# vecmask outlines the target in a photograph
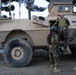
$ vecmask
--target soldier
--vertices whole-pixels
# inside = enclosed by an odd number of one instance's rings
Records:
[[[60,18],[53,24],[57,26],[59,35],[61,35],[63,33],[67,34],[68,33],[64,30],[68,30],[67,29],[70,24],[69,20],[68,19],[63,16],[65,15],[60,15]],[[64,37],[65,39],[65,34]]]
[[[65,29],[67,29],[67,27],[71,24],[69,23],[68,19],[64,18],[64,15],[60,15],[60,18],[57,19],[57,21],[55,23],[54,26],[50,27],[50,29],[51,30],[50,33],[47,38],[48,41],[47,41],[49,45],[49,58],[50,58],[50,62],[52,64],[52,67],[54,69],[54,72],[60,72],[62,70],[57,68],[57,65],[59,60],[59,55],[57,51],[58,51],[58,48],[57,48],[57,42],[55,42],[53,41],[53,43],[51,43],[51,39],[50,38],[51,38],[53,32],[58,32],[59,35],[61,35],[63,31],[64,32]],[[68,39],[64,37],[65,39]],[[66,48],[66,45],[65,45],[65,48]],[[65,32],[67,34],[67,32]],[[57,29],[56,28],[57,27]],[[57,30],[57,29],[59,29]],[[64,33],[63,34],[64,34]],[[57,35],[56,35],[57,36]],[[61,38],[61,37],[60,37]],[[56,40],[55,40],[56,41]]]
[[[56,32],[57,28],[56,30],[56,26],[55,28],[53,27],[52,27],[50,32],[47,38],[47,41],[49,45],[48,47],[49,49],[49,55],[51,67],[53,68],[54,72],[60,72],[61,70],[57,68],[58,63],[59,59],[59,54],[58,56],[57,48],[54,42],[55,41],[51,42],[51,38],[54,33],[52,32]]]
[[[59,39],[65,41],[64,49],[66,53],[67,49],[66,51],[67,45],[68,34],[68,30],[67,29],[70,24],[69,20],[68,19],[63,16],[65,15],[60,15],[60,19],[57,20],[54,25],[56,25],[58,27],[58,31]]]

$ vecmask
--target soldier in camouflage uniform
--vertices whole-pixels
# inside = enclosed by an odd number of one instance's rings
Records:
[[[67,29],[70,24],[69,20],[68,19],[63,16],[65,15],[60,15],[60,19],[57,20],[54,25],[55,25],[59,28],[58,29],[59,40],[65,41],[65,46],[64,47],[65,53],[67,50],[66,49],[67,45],[67,41],[69,37],[68,34],[68,30]]]
[[[57,68],[59,57],[59,55],[57,51],[57,47],[55,41],[52,41],[51,43],[51,39],[52,35],[55,35],[53,34],[52,33],[52,32],[48,35],[47,40],[47,41],[49,45],[48,48],[49,46],[49,55],[51,67],[54,69],[54,72],[60,72],[62,70],[58,69]]]
[[[57,31],[55,29],[56,29],[57,26],[58,29],[57,33],[58,31],[59,36],[60,35],[63,33],[64,34],[64,30],[67,29],[67,28],[70,24],[68,20],[69,19],[64,18],[64,15],[62,15],[61,14],[60,19],[57,20],[54,25],[55,26],[56,26],[55,28],[53,26],[53,29],[51,29],[51,33],[49,34],[47,40],[48,38],[49,49],[49,53],[50,63],[51,63],[54,70],[54,72],[60,72],[61,70],[57,68],[57,64],[59,60],[59,55],[57,51],[58,51],[57,48],[58,50],[57,46],[57,42],[54,42],[54,41],[51,43],[50,44],[51,39],[50,39],[52,35],[52,33],[51,35],[52,31],[56,31],[55,32]],[[65,35],[68,35],[67,34],[66,30],[65,32],[66,34],[65,33],[64,38],[66,39],[68,38],[65,38]],[[60,38],[61,38],[62,37],[60,37]],[[56,40],[55,39],[55,41],[56,41]],[[67,41],[68,40],[66,40],[66,41]]]

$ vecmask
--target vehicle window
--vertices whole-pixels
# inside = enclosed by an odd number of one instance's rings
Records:
[[[70,11],[70,6],[65,6],[65,11]]]
[[[76,4],[74,4],[73,7],[73,12],[76,13]]]
[[[63,6],[58,6],[58,11],[63,11]]]

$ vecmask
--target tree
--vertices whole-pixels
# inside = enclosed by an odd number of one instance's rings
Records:
[[[47,8],[45,7],[40,7],[36,5],[34,5],[34,0],[30,0],[30,9],[32,11],[40,11],[41,12],[45,10]],[[10,0],[11,2],[16,1],[17,2],[24,3],[26,8],[28,9],[28,2],[29,0]],[[2,0],[2,3],[6,5],[9,3],[9,0]]]
[[[48,2],[50,2],[50,0],[45,0]]]
[[[37,12],[39,11],[40,12],[44,11],[46,9],[46,7],[39,7],[40,6],[34,5],[34,0],[10,0],[10,2],[13,2],[13,1],[19,2],[21,4],[21,3],[24,3],[25,4],[25,6],[28,9],[28,13],[29,13],[29,19],[31,19],[30,15],[31,16],[31,11],[35,11],[36,12],[37,11]],[[2,4],[4,4],[5,6],[2,6],[2,12],[4,9],[6,12],[9,12],[9,15],[11,15],[10,11],[14,11],[15,8],[15,6],[11,5],[9,9],[9,6],[6,6],[9,3],[9,0],[2,0]],[[45,0],[49,2],[49,0]],[[30,2],[29,1],[30,1]],[[30,3],[30,4],[29,4]]]
[[[12,2],[15,1],[19,3],[24,3],[26,8],[29,9],[29,17],[31,15],[31,11],[36,11],[34,12],[38,11],[37,12],[39,11],[40,12],[44,11],[47,7],[42,7],[35,5],[34,6],[34,1],[36,0],[14,0],[10,0]],[[9,3],[9,0],[3,0],[2,0],[2,4],[6,6],[2,6],[1,10],[3,11],[3,10],[7,11],[5,12],[14,11],[15,7],[16,6],[11,5],[9,9],[9,6],[6,5]],[[76,0],[71,1],[74,3],[72,4],[76,4]],[[52,0],[46,0],[44,1],[50,2]],[[29,2],[29,1],[30,1],[30,5]]]
[[[9,10],[13,11],[14,11],[15,8],[13,4],[12,6],[11,4],[10,9],[9,8],[9,6],[6,6],[2,7],[2,12],[4,9],[7,13]]]

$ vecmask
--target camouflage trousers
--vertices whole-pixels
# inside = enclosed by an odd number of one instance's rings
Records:
[[[54,45],[49,45],[49,53],[50,63],[55,67],[57,66],[54,64],[58,63],[59,59],[59,55],[57,51],[57,47],[53,44]]]

